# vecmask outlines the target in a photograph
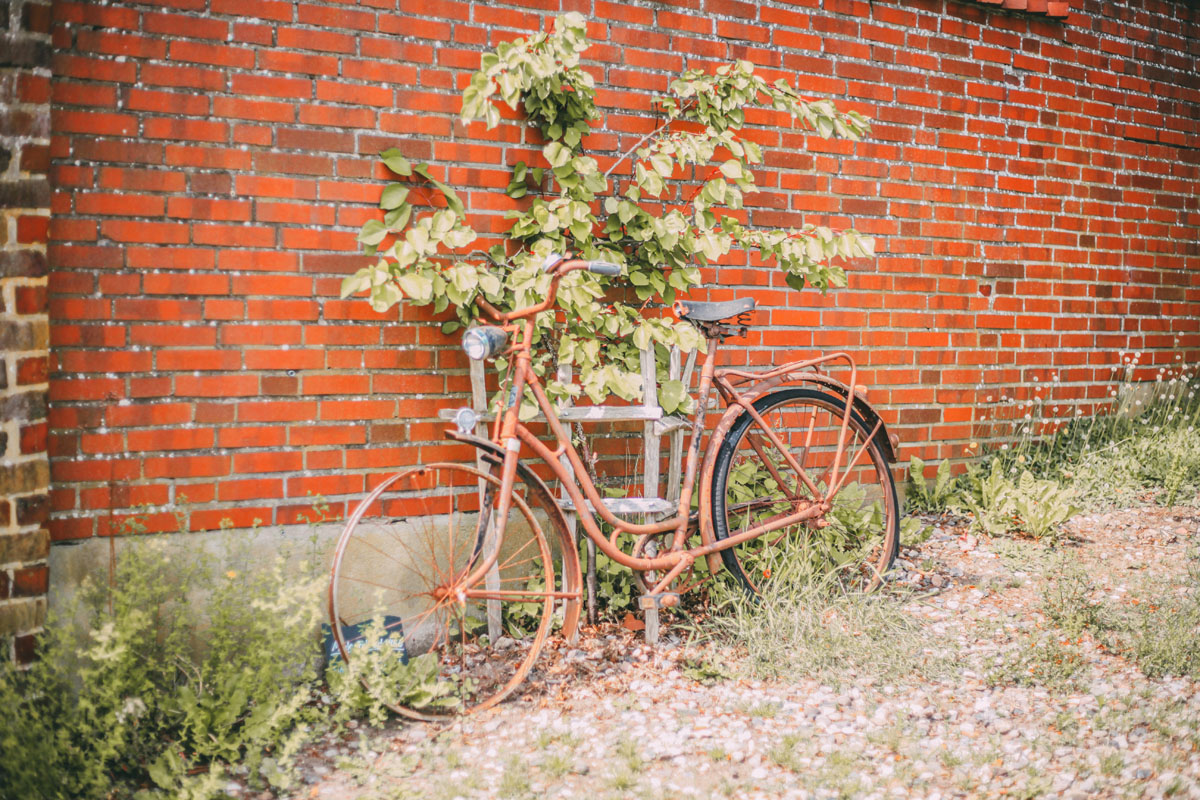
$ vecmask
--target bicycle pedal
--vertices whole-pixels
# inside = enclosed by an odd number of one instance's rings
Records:
[[[662,592],[662,593],[651,595],[643,595],[639,597],[639,608],[642,610],[648,610],[678,606],[680,599],[680,595],[675,592]]]

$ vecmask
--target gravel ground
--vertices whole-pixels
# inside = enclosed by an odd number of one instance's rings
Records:
[[[518,699],[449,726],[396,723],[383,730],[352,729],[313,748],[302,763],[303,783],[295,798],[685,798],[1200,797],[1200,683],[1176,678],[1149,679],[1130,661],[1085,633],[1069,637],[1046,616],[1047,588],[1071,569],[1092,581],[1093,599],[1118,606],[1139,601],[1148,582],[1172,579],[1177,592],[1190,553],[1200,544],[1200,516],[1192,509],[1140,509],[1077,517],[1067,527],[1071,539],[1055,551],[1037,542],[972,537],[952,522],[941,521],[928,541],[902,553],[900,582],[917,589],[905,606],[918,620],[925,667],[889,684],[862,673],[824,684],[804,675],[771,683],[738,676],[740,654],[734,649],[683,644],[675,631],[654,651],[621,627],[590,628],[576,648],[551,641],[540,680]],[[696,664],[726,664],[732,674],[706,686],[690,677]]]

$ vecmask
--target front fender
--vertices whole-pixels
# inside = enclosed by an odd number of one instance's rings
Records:
[[[582,594],[582,576],[575,539],[562,511],[550,490],[538,475],[525,463],[517,462],[517,475],[527,488],[531,507],[540,507],[547,516],[550,525],[558,536],[562,560],[561,588],[563,592]],[[502,447],[489,440],[450,429],[445,434],[447,438],[467,444],[482,452],[481,458],[489,463],[500,464],[506,454]],[[564,637],[569,641],[573,641],[582,602],[578,598],[567,601],[562,630]]]

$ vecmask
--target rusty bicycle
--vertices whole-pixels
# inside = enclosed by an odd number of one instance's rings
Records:
[[[699,330],[706,342],[678,504],[654,518],[642,513],[640,523],[622,518],[619,503],[605,502],[531,364],[535,316],[554,308],[560,279],[574,270],[619,275],[618,265],[555,256],[545,261],[551,280],[546,298],[532,306],[503,313],[481,297],[475,300],[495,325],[469,328],[462,344],[470,359],[508,358],[506,401],[495,416],[489,438],[474,435],[476,418],[465,408],[447,437],[477,449],[477,463],[428,463],[383,478],[350,514],[335,551],[328,599],[332,635],[347,662],[368,651],[403,661],[423,657],[435,689],[391,696],[385,702],[402,715],[424,720],[489,708],[512,693],[529,674],[556,619],[565,638],[576,634],[583,592],[577,546],[544,475],[564,488],[586,534],[606,556],[642,575],[642,608],[673,606],[692,583],[693,567],[701,560],[714,575],[724,568],[742,590],[755,593],[770,576],[763,557],[769,547],[799,541],[851,590],[868,591],[879,586],[897,554],[900,506],[891,470],[895,441],[857,383],[857,366],[846,352],[834,352],[757,371],[715,366],[721,343],[744,332],[753,298],[710,303],[678,301],[674,311]],[[517,408],[528,386],[548,427],[547,444],[521,420]],[[714,387],[725,407],[702,448],[711,394]],[[373,624],[389,644],[364,642],[364,631]],[[545,465],[535,470],[521,455],[527,450]],[[848,381],[830,376],[831,364],[848,371]]]

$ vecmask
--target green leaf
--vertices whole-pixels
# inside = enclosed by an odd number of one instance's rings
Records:
[[[673,170],[672,160],[666,155],[662,153],[654,153],[649,159],[652,167],[661,177],[667,178],[672,174]]]
[[[393,148],[383,151],[380,155],[385,165],[388,169],[397,174],[406,177],[411,175],[413,171],[411,164],[401,153],[398,149]]]
[[[371,282],[368,270],[365,268],[359,270],[343,279],[340,289],[340,298],[344,299],[349,296],[369,288]]]
[[[359,242],[365,245],[372,246],[378,245],[387,235],[389,231],[380,220],[369,220],[363,225],[357,238]]]
[[[401,275],[397,280],[402,291],[411,299],[419,303],[429,302],[432,298],[432,280],[418,273],[411,272]]]
[[[910,458],[909,467],[909,479],[922,493],[927,485],[924,477],[924,462],[915,455]]]
[[[465,209],[463,204],[455,191],[447,185],[439,181],[431,179],[431,183],[442,193],[446,200],[448,208],[452,210],[457,214],[462,215]]]
[[[409,193],[409,188],[399,183],[392,183],[385,187],[382,194],[379,207],[384,210],[391,210],[400,207],[405,201]]]
[[[405,203],[399,207],[389,212],[384,215],[383,224],[391,230],[395,232],[399,232],[407,225],[412,215],[413,209],[413,205]]]
[[[558,168],[563,166],[571,159],[572,155],[570,150],[557,141],[552,141],[543,148],[543,153],[552,168]]]
[[[742,164],[734,158],[723,163],[720,167],[720,172],[727,178],[731,180],[740,180],[743,176]]]
[[[676,380],[668,380],[661,385],[659,396],[660,405],[667,414],[673,413],[681,407],[687,398],[686,388],[682,381]]]

